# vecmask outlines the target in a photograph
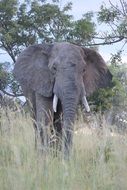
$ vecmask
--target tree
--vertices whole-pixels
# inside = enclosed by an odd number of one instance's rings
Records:
[[[84,14],[82,18],[78,20],[75,21],[73,25],[73,31],[71,32],[69,38],[70,36],[70,41],[75,43],[79,45],[86,45],[90,44],[91,40],[92,42],[93,36],[97,33],[95,32],[96,26],[92,19],[93,17],[93,12],[89,12],[85,14]]]
[[[108,7],[104,4],[101,6],[100,11],[99,10],[97,17],[98,17],[98,21],[101,25],[102,23],[106,25],[107,31],[106,30],[100,34],[100,33],[93,39],[97,40],[101,40],[101,42],[94,42],[94,45],[100,45],[111,44],[116,43],[122,41],[125,45],[127,42],[127,3],[125,0],[121,0],[117,1],[119,2],[118,4],[114,4],[109,0],[110,6],[110,7],[106,8]]]
[[[0,65],[0,90],[1,90],[5,89],[8,83],[8,73],[4,67],[2,63]]]

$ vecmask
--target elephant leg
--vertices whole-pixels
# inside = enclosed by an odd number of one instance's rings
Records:
[[[35,148],[37,148],[37,129],[36,114],[36,101],[35,92],[33,91],[32,90],[27,92],[24,90],[25,97],[27,97],[26,101],[30,111],[30,116],[32,117],[33,121],[33,125],[35,132]]]
[[[36,93],[36,112],[37,128],[37,133],[39,142],[41,143],[40,146],[45,149],[46,148],[47,148],[50,142],[49,143],[50,139],[51,132],[50,129],[51,129],[50,126],[52,123],[53,114],[52,103],[52,98],[48,98],[44,97],[43,96]]]

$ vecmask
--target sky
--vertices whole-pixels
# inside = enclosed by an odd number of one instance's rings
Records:
[[[89,12],[87,11],[92,11],[97,12],[100,8],[100,7],[104,2],[108,7],[109,5],[109,0],[60,0],[60,4],[62,8],[68,1],[71,1],[73,4],[72,9],[70,13],[74,16],[74,19],[80,19],[84,13]],[[100,46],[99,49],[100,54],[103,56],[106,61],[108,61],[112,52],[112,54],[114,53],[122,47],[122,43],[117,43],[117,45],[110,45]],[[12,61],[10,57],[6,55],[4,51],[3,53],[5,54],[1,54],[0,57],[0,62],[8,61]],[[124,51],[122,58],[124,62],[127,60],[127,51],[125,53]],[[117,0],[112,0],[110,1],[115,4],[119,1]],[[48,1],[51,2],[51,0]],[[98,27],[101,28],[101,26]],[[127,45],[126,48],[127,49]],[[1,49],[0,51],[1,53]]]

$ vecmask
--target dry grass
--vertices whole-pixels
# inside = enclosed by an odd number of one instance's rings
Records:
[[[43,155],[39,152],[35,151],[34,144],[34,132],[32,127],[32,123],[31,119],[23,114],[17,113],[18,114],[8,112],[8,118],[6,113],[2,112],[0,120],[1,121],[0,132],[0,190],[69,190],[127,190],[127,135],[122,136],[112,133],[106,127],[106,123],[102,130],[97,129],[81,128],[75,131],[74,136],[74,144],[70,161],[64,161],[61,156],[57,157],[53,157],[52,152],[47,155]],[[76,124],[76,128],[82,127],[86,126],[80,120]]]

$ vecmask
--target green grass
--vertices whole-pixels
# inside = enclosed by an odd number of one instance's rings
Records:
[[[29,116],[25,116],[24,114],[16,113],[8,112],[2,112],[0,120],[1,121],[0,132],[0,190],[69,190],[127,190],[127,135],[122,136],[118,135],[112,136],[109,130],[104,125],[104,129],[100,131],[96,129],[88,129],[88,128],[77,130],[74,136],[74,144],[70,160],[66,161],[61,158],[61,156],[55,157],[50,153],[46,155],[42,155],[39,151],[35,151],[34,144],[34,131],[32,127],[32,122]],[[81,126],[85,126],[82,121],[82,120],[76,123],[76,128]]]

